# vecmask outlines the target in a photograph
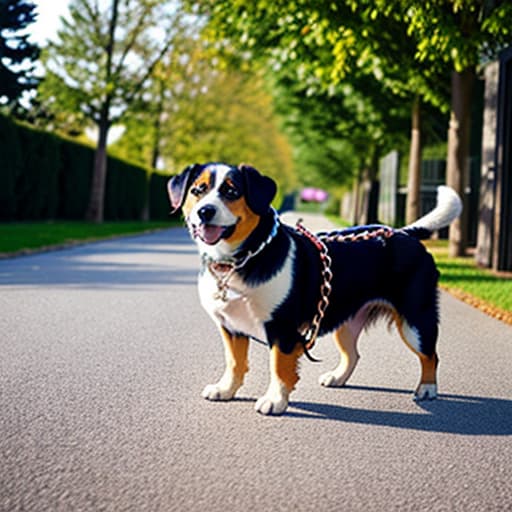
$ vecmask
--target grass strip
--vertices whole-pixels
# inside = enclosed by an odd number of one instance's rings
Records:
[[[427,241],[425,244],[434,257],[440,273],[440,286],[453,295],[492,316],[512,325],[512,273],[496,273],[488,269],[478,267],[472,256],[453,258],[448,257],[448,246],[447,241]]]
[[[81,222],[31,222],[0,223],[0,255],[6,256],[41,249],[46,249],[81,242],[99,240],[118,236],[134,234],[177,226],[182,223],[178,220],[155,222],[107,222],[100,224]]]

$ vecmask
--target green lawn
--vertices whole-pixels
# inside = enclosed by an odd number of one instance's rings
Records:
[[[95,240],[115,236],[140,233],[145,231],[176,226],[182,223],[178,220],[173,220],[158,222],[107,222],[100,224],[81,222],[72,222],[0,223],[0,254],[12,253],[24,250],[65,244],[80,241]]]
[[[430,241],[426,244],[435,259],[441,275],[440,284],[447,289],[466,293],[502,310],[512,312],[512,275],[496,275],[492,271],[477,267],[472,257],[456,258],[448,258],[447,241]]]

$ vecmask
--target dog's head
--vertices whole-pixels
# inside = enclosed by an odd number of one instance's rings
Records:
[[[212,248],[223,249],[219,252],[228,253],[236,250],[256,227],[261,216],[268,212],[270,204],[276,193],[276,184],[272,179],[262,175],[252,167],[242,164],[237,167],[221,163],[201,164],[190,165],[180,174],[172,178],[168,184],[169,197],[174,211],[181,207],[188,226],[193,236],[200,245],[204,245],[207,253],[212,253]]]

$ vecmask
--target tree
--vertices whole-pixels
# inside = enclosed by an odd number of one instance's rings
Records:
[[[496,58],[498,51],[505,46],[512,43],[512,33],[510,29],[510,20],[512,16],[512,3],[508,0],[438,0],[434,2],[425,2],[419,0],[411,2],[399,2],[408,6],[406,17],[409,27],[409,31],[417,39],[416,55],[419,60],[425,62],[434,62],[441,59],[450,64],[451,72],[451,102],[448,134],[447,181],[465,200],[468,175],[472,94],[478,66],[482,60]],[[462,216],[451,224],[449,250],[451,256],[459,256],[464,254],[467,243],[467,208],[464,208]]]
[[[140,100],[144,87],[155,67],[172,45],[176,27],[184,22],[176,2],[151,0],[112,0],[106,3],[90,0],[72,0],[69,9],[70,19],[61,19],[62,27],[58,32],[56,40],[51,42],[45,52],[46,79],[42,87],[47,107],[55,111],[61,110],[75,115],[79,124],[92,123],[97,126],[98,134],[90,199],[86,218],[96,222],[102,222],[107,166],[107,137],[112,125],[121,121],[133,104]]]
[[[226,33],[236,34],[242,42],[257,49],[263,47],[283,56],[281,63],[286,61],[311,82],[341,83],[347,73],[373,74],[387,85],[393,94],[405,94],[415,103],[417,96],[429,102],[436,101],[438,83],[443,85],[451,80],[451,112],[448,137],[447,180],[461,196],[465,196],[469,141],[470,106],[476,70],[483,57],[495,58],[499,49],[511,43],[510,21],[512,14],[512,2],[506,0],[360,0],[306,2],[262,1],[251,3],[222,0],[204,0],[201,4],[214,22]],[[454,255],[463,254],[466,243],[466,209],[462,217],[453,224],[450,231],[450,253]],[[416,161],[415,174],[418,170],[420,144],[410,150]],[[416,121],[411,124],[417,132],[419,112],[417,104],[413,110]],[[414,139],[418,143],[420,138],[416,132]]]
[[[216,52],[200,39],[185,34],[176,39],[170,51],[155,69],[143,100],[126,118],[125,133],[112,149],[118,153],[154,167],[157,160],[167,169],[176,171],[195,161],[226,161],[238,164],[241,160],[254,165],[277,179],[283,189],[289,189],[293,183],[291,153],[287,139],[279,132],[270,95],[265,89],[261,74],[255,70],[247,71],[226,68]]]
[[[395,136],[397,113],[404,102],[416,105],[416,121],[421,99],[440,105],[444,102],[443,80],[439,80],[440,73],[433,69],[420,69],[425,67],[414,60],[414,45],[403,17],[380,1],[295,3],[262,1],[254,3],[215,0],[201,3],[210,17],[210,25],[217,39],[228,37],[243,50],[248,50],[269,60],[274,74],[285,76],[292,87],[302,88],[306,96],[317,96],[327,100],[327,105],[334,100],[351,107],[340,120],[364,117],[358,131],[342,130],[345,140],[356,139],[355,146],[366,126],[366,146],[361,151],[361,171],[357,175],[366,175],[370,181],[374,181],[379,154]],[[414,173],[419,174],[419,147],[416,143]],[[376,205],[370,202],[369,220],[376,216]],[[414,132],[419,133],[420,126],[416,123]]]
[[[20,33],[36,20],[35,5],[25,0],[0,0],[0,102],[14,107],[24,92],[32,90],[37,87],[38,81],[33,74],[34,68],[31,64],[39,58],[39,50],[38,46],[28,41],[29,34]]]

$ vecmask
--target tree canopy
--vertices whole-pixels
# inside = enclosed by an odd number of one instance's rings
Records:
[[[24,92],[32,90],[37,87],[38,80],[34,75],[34,62],[39,58],[39,49],[37,45],[28,41],[29,34],[25,29],[36,20],[35,5],[31,2],[24,0],[0,0],[0,104],[4,103],[12,107],[16,105]]]
[[[412,103],[425,102],[444,112],[451,110],[448,147],[448,181],[461,196],[465,196],[469,140],[471,89],[477,67],[483,60],[496,57],[499,50],[512,42],[511,24],[512,4],[509,0],[437,0],[426,2],[422,0],[346,0],[339,2],[298,0],[291,2],[281,0],[250,2],[239,0],[203,0],[197,5],[209,20],[208,27],[216,40],[228,39],[239,49],[264,58],[272,72],[279,76],[286,72],[293,87],[302,87],[306,94],[321,98],[336,97],[345,102],[344,91],[362,91],[356,84],[377,80],[387,95]],[[392,131],[385,120],[387,110],[381,100],[382,96],[378,88],[371,88],[378,93],[362,90],[366,106],[372,105],[370,120],[381,119],[381,137],[372,129],[367,132],[369,142],[373,142],[372,133],[384,147]],[[465,240],[460,234],[466,230],[463,217],[449,235],[454,242],[452,254],[463,253]]]
[[[159,165],[165,169],[181,169],[192,162],[221,161],[240,163],[241,159],[258,167],[264,172],[273,176],[284,189],[289,189],[294,181],[289,143],[279,130],[270,95],[265,89],[264,81],[257,71],[243,71],[224,67],[215,53],[200,40],[183,34],[183,38],[175,43],[153,74],[143,101],[125,118],[126,131],[112,149],[117,153],[153,167]]]
[[[46,49],[43,56],[46,73],[45,81],[41,88],[42,96],[46,108],[54,112],[58,120],[60,110],[81,126],[90,121],[98,127],[98,138],[89,208],[87,216],[90,220],[101,221],[103,217],[103,208],[106,174],[106,149],[108,133],[113,124],[120,121],[133,104],[139,99],[150,76],[158,63],[170,48],[178,26],[185,21],[176,1],[170,0],[163,2],[152,0],[112,0],[106,3],[90,0],[72,0],[69,6],[69,18],[61,18],[62,27]]]

